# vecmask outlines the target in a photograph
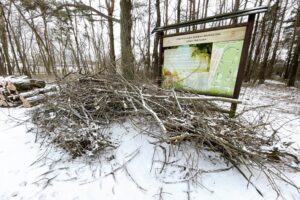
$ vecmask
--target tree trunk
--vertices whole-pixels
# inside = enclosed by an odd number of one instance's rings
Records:
[[[251,69],[253,66],[253,55],[252,57],[253,51],[254,53],[256,39],[259,32],[258,27],[259,27],[259,23],[260,16],[259,12],[258,14],[255,21],[256,21],[251,39],[251,44],[249,50],[250,48],[249,55],[249,59],[248,57],[245,73],[245,82],[249,82],[251,78]],[[255,8],[257,5],[259,1],[259,6],[263,5],[262,4],[262,0],[257,0],[255,3]]]
[[[295,86],[295,80],[297,72],[299,65],[300,48],[300,44],[299,39],[298,37],[298,41],[294,51],[293,59],[292,59],[290,71],[288,79],[287,86],[292,87],[290,86]]]
[[[150,53],[151,41],[151,0],[148,0],[148,14],[147,31],[147,54],[146,63],[147,71],[146,69],[147,74],[151,74],[151,57]]]
[[[277,0],[275,5],[274,6],[274,10],[271,16],[272,16],[272,19],[271,24],[267,38],[267,42],[265,51],[263,59],[262,66],[260,67],[259,76],[259,84],[263,84],[265,80],[266,73],[268,64],[269,53],[271,48],[272,40],[274,35],[277,18],[277,15],[279,7],[279,1]]]
[[[11,75],[13,74],[12,67],[10,61],[8,45],[7,35],[5,19],[5,14],[4,9],[2,3],[0,3],[0,38],[3,50],[3,51],[5,58],[5,63],[7,67],[7,71],[9,75]]]
[[[180,23],[181,19],[181,0],[178,0],[177,7],[177,23]],[[179,29],[176,29],[176,33],[179,33]]]
[[[114,39],[113,21],[112,18],[113,18],[114,6],[115,0],[105,0],[108,13],[108,15],[110,18],[108,20],[109,35],[110,47],[110,59],[114,72],[116,69],[116,58],[115,54]]]
[[[251,41],[249,56],[247,62],[245,73],[245,82],[249,82],[251,78],[251,68],[253,64],[252,53],[253,55],[253,50],[255,49],[254,46],[255,48],[256,37],[258,33],[258,26],[259,22],[258,22],[260,15],[259,13],[257,16],[257,18],[254,29]]]
[[[294,49],[293,57],[292,59],[290,68],[289,73],[288,79],[287,86],[292,87],[290,86],[295,86],[295,83],[297,71],[299,66],[300,48],[300,31],[298,30],[300,26],[300,8],[298,8],[295,23],[295,35],[296,35],[295,39],[296,45]]]
[[[290,44],[287,57],[286,61],[284,65],[284,72],[283,72],[282,76],[284,79],[288,79],[289,73],[290,64],[292,56],[294,43],[296,34],[296,29],[292,38],[291,44]]]
[[[159,57],[158,53],[159,39],[159,33],[156,33],[155,35],[153,51],[153,63],[154,77],[157,78],[159,77]],[[156,27],[159,27],[161,25],[161,21],[160,4],[160,0],[156,0],[155,6],[156,8],[157,19],[156,23]]]
[[[239,10],[240,2],[240,0],[235,0],[234,8],[233,11],[235,12]],[[237,24],[237,20],[239,20],[237,18],[233,18],[233,22],[232,20],[233,24]]]
[[[5,66],[5,60],[2,50],[1,45],[0,47],[0,75],[7,75],[7,74]]]
[[[131,0],[121,0],[120,2],[121,14],[120,12],[121,23],[120,21],[121,29],[121,58],[121,65],[123,74],[125,78],[129,79],[133,79],[134,77],[134,57],[132,51],[131,37],[132,25],[132,18],[131,14],[132,8],[132,4]]]
[[[191,20],[195,20],[196,18],[196,7],[195,2],[196,4],[195,0],[191,0],[190,4],[191,2]],[[194,30],[196,30],[196,26],[194,24],[193,29]]]
[[[207,17],[208,8],[209,0],[205,0],[203,1],[205,4],[204,8],[203,6],[203,12],[204,10],[203,14],[203,18]],[[206,28],[206,24],[204,24],[203,26],[204,30]]]
[[[290,71],[290,67],[292,59],[292,55],[294,48],[293,50],[294,45],[297,40],[296,35],[297,37],[297,26],[299,22],[300,18],[299,20],[299,12],[297,17],[296,15],[296,19],[294,23],[294,30],[292,39],[289,49],[288,54],[284,67],[285,69],[283,75],[284,79],[288,79],[289,77]]]
[[[15,63],[15,65],[17,68],[19,74],[21,75],[21,71],[19,65],[16,52],[15,53],[15,48],[13,44],[12,37],[10,31],[10,24],[9,26],[10,22],[9,19],[11,11],[11,7],[10,6],[9,12],[7,17],[4,16],[4,19],[6,23],[6,28],[9,40],[9,41],[11,48]]]
[[[24,75],[30,76],[30,75],[27,69],[28,68],[26,64],[24,56],[22,52],[23,51],[20,43],[20,37],[19,33],[17,36],[15,32],[20,32],[20,30],[15,31],[12,26],[13,25],[9,24],[10,29],[13,37],[16,48],[19,58],[22,63],[22,67],[21,74],[26,74]],[[18,28],[21,29],[19,24]]]
[[[196,18],[199,19],[200,17],[200,12],[201,0],[198,0],[198,2],[196,14]]]
[[[165,26],[168,25],[168,16],[169,2],[168,0],[165,0]]]
[[[267,72],[267,78],[271,78],[272,72],[273,72],[273,68],[275,64],[278,48],[281,36],[282,28],[285,16],[286,10],[287,10],[288,0],[286,0],[286,3],[284,7],[282,12],[280,21],[278,30],[276,39],[275,44],[272,55]],[[281,5],[282,7],[282,2]]]

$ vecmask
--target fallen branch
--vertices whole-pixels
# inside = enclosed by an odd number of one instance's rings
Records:
[[[198,95],[196,96],[177,96],[177,99],[180,100],[189,100],[206,101],[218,101],[230,103],[234,103],[238,104],[242,103],[242,101],[235,99],[228,98],[224,97],[211,97]],[[99,92],[105,92],[112,93],[117,92],[115,93],[124,94],[137,95],[139,94],[134,92],[116,91],[106,90],[102,89],[94,88],[92,89]],[[172,96],[158,95],[143,94],[142,93],[143,97],[154,98],[163,99],[172,98]]]

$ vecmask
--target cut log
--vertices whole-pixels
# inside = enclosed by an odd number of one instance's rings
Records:
[[[25,107],[30,107],[37,104],[41,102],[44,97],[45,96],[42,97],[39,95],[49,93],[58,89],[54,86],[49,87],[45,88],[46,84],[46,82],[41,80],[30,79],[26,76],[9,76],[7,77],[0,77],[0,107],[14,107],[22,105]]]
[[[0,94],[0,100],[4,100],[5,101],[6,100],[5,96],[1,93]]]
[[[29,79],[31,80],[27,80],[15,82],[12,81],[13,85],[15,86],[17,91],[22,92],[28,91],[36,88],[44,88],[46,85],[45,81],[37,80]]]
[[[9,107],[8,103],[5,101],[1,99],[0,100],[0,107]]]
[[[20,98],[24,100],[23,102],[22,100],[22,106],[26,108],[32,107],[37,105],[45,101],[46,99],[47,98],[56,94],[58,93],[56,92],[49,92],[45,94],[40,94],[32,97],[26,98],[25,98],[21,96]]]
[[[10,91],[15,91],[22,92],[31,90],[35,88],[43,88],[46,86],[46,82],[41,80],[29,79],[29,78],[25,76],[18,77],[12,76],[8,76],[10,77],[1,78],[0,83],[1,87],[6,89]]]
[[[49,92],[56,91],[57,89],[57,87],[53,85],[54,86],[52,86],[45,88],[36,89],[31,91],[25,92],[15,95],[11,95],[7,97],[10,100],[16,100],[20,99],[21,96],[25,98],[27,98],[35,96],[41,94],[45,94]]]

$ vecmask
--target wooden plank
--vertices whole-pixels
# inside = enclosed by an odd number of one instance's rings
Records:
[[[181,35],[170,37],[165,37],[163,41],[163,47],[167,47],[183,45],[196,44],[218,42],[226,41],[243,40],[245,36],[246,28],[246,26],[242,26],[244,27],[239,27],[227,29],[213,31],[198,33],[191,34]]]
[[[152,33],[175,29],[192,26],[212,22],[230,19],[238,17],[246,16],[259,13],[266,12],[270,8],[267,6],[263,6],[259,7],[250,9],[233,12],[227,13],[222,14],[208,17],[191,21],[184,22],[175,24],[173,24],[161,27],[155,27],[155,28],[152,32]]]

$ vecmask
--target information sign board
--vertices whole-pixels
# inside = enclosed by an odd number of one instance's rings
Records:
[[[195,33],[190,33],[181,35],[169,36],[165,36],[163,40],[164,60],[162,70],[163,81],[162,84],[163,87],[174,87],[178,89],[182,89],[204,94],[233,97],[243,48],[247,26],[240,26],[242,27],[229,28],[218,30]]]

